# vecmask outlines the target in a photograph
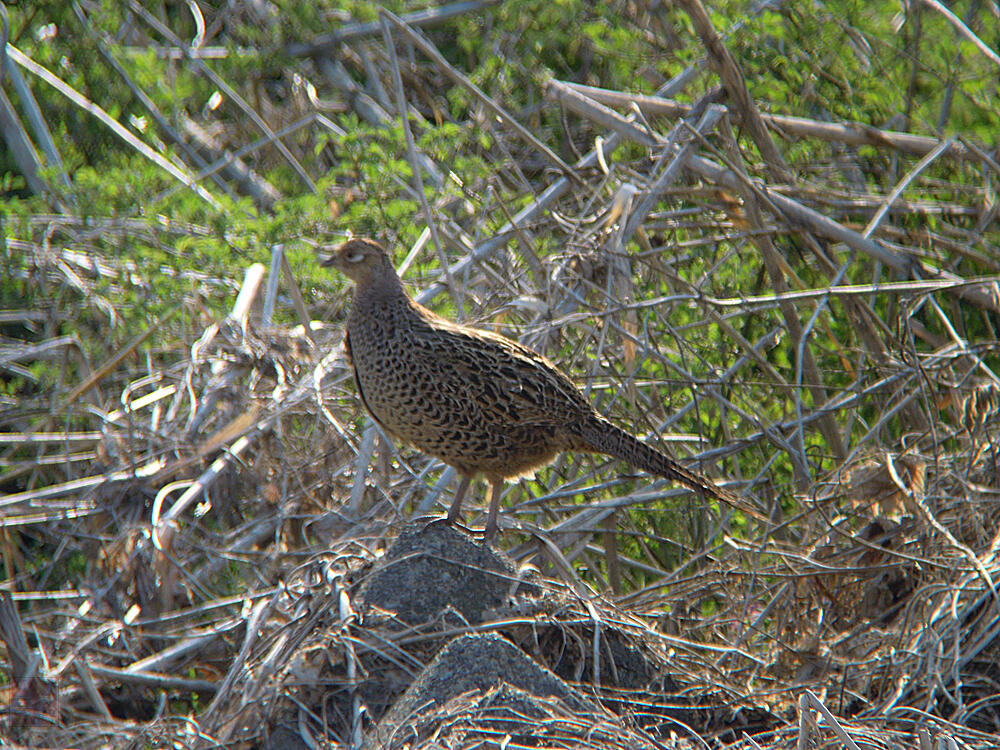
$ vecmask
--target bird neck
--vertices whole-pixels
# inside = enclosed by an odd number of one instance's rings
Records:
[[[355,286],[351,316],[356,319],[372,315],[377,315],[379,310],[389,307],[408,306],[411,302],[399,277],[394,272],[380,274],[358,281]]]
[[[365,278],[359,280],[356,284],[355,293],[356,297],[360,296],[371,297],[393,297],[399,295],[407,295],[402,283],[392,266],[377,269]]]

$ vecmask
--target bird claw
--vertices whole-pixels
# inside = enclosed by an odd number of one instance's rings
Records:
[[[424,525],[424,529],[428,529],[434,526],[441,525],[445,525],[462,531],[471,536],[477,536],[480,532],[465,525],[459,521],[454,521],[445,516],[436,516],[428,520]]]
[[[458,521],[450,521],[447,516],[437,516],[431,518],[424,524],[423,529],[427,530],[435,526],[441,525],[445,525],[459,530],[473,538],[481,537],[483,545],[490,545],[497,532],[497,528],[490,529],[489,524],[481,530],[472,528]]]

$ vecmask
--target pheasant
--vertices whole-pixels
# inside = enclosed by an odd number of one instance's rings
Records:
[[[419,305],[408,295],[385,249],[372,239],[353,238],[338,246],[323,263],[342,272],[356,284],[346,327],[345,348],[364,407],[386,433],[454,467],[461,479],[447,517],[449,524],[456,521],[472,478],[481,474],[492,486],[484,538],[489,541],[497,531],[500,495],[505,481],[532,474],[565,450],[611,455],[649,473],[671,480],[744,510],[736,496],[611,423],[594,408],[569,378],[544,356],[502,335],[454,323]]]

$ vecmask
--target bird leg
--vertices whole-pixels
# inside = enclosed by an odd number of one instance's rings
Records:
[[[498,528],[498,517],[500,497],[503,489],[503,480],[499,479],[491,484],[491,496],[486,525],[484,532],[484,542],[488,542],[495,534]]]
[[[455,497],[449,509],[447,517],[447,522],[450,526],[460,519],[462,502],[470,484],[472,477],[468,475],[462,475],[459,486],[456,491]]]

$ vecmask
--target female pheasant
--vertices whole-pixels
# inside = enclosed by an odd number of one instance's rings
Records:
[[[544,356],[504,336],[447,321],[409,298],[386,250],[372,239],[354,238],[340,245],[322,264],[337,268],[356,284],[346,327],[345,347],[364,406],[386,432],[455,468],[462,478],[447,517],[453,523],[460,515],[462,501],[472,478],[479,473],[493,486],[484,537],[487,541],[496,533],[499,501],[504,481],[533,473],[564,451],[593,452],[612,456],[646,471],[739,507],[737,497],[609,422],[587,401],[569,378]]]

